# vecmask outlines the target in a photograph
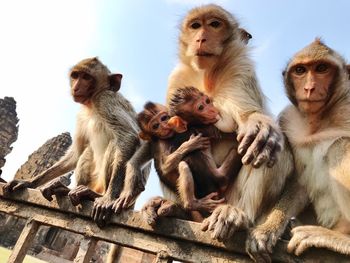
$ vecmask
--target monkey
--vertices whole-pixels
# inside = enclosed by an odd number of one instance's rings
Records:
[[[219,187],[219,193],[223,193],[228,186],[229,181],[237,174],[242,164],[239,156],[237,152],[237,142],[224,161],[222,165],[218,168],[213,158],[210,147],[206,148],[199,152],[190,153],[179,165],[180,175],[179,181],[181,182],[184,177],[191,180],[193,174],[196,187],[203,189],[200,191],[196,191],[198,196],[203,196],[203,192],[210,193],[216,191]],[[198,130],[205,135],[213,138],[214,140],[225,136],[235,141],[235,133],[227,134],[220,132],[213,124],[219,120],[218,110],[214,106],[210,98],[199,90],[193,87],[179,88],[170,100],[169,107],[170,114],[175,117],[171,118],[169,123],[174,119],[181,121],[185,121],[185,125],[189,125],[189,133],[197,132]],[[186,192],[193,192],[186,187],[179,187],[180,197],[186,194],[184,191],[181,196],[181,189],[187,189]],[[198,166],[199,163],[205,164]],[[176,135],[175,140],[178,139]]]
[[[209,231],[214,239],[224,240],[230,238],[237,229],[248,229],[252,224],[256,224],[266,213],[278,198],[285,184],[287,178],[292,174],[293,166],[293,156],[286,146],[285,138],[278,125],[269,114],[255,72],[254,65],[248,54],[248,48],[241,39],[239,25],[234,16],[219,6],[210,4],[191,9],[181,23],[179,41],[179,63],[169,76],[167,95],[167,105],[169,105],[171,96],[181,87],[192,86],[197,88],[212,99],[214,106],[219,110],[220,120],[214,125],[223,132],[237,132],[238,148],[238,153],[242,155],[242,161],[243,165],[237,176],[224,192],[226,203],[219,205],[202,223],[202,231]],[[235,141],[231,139],[223,138],[213,144],[212,149],[214,159],[217,165],[221,165]],[[172,198],[173,194],[170,189],[165,195],[166,199]],[[144,210],[152,210],[152,207],[148,207]],[[157,208],[150,214],[156,214]]]
[[[123,190],[125,175],[130,165],[128,161],[133,155],[140,144],[138,136],[139,129],[136,119],[136,113],[129,101],[117,91],[120,89],[122,74],[111,74],[110,70],[96,57],[82,60],[71,68],[69,75],[72,99],[77,103],[81,104],[81,109],[78,113],[75,134],[72,145],[58,162],[39,175],[28,181],[21,181],[15,180],[4,186],[5,191],[10,192],[29,187],[36,187],[50,181],[49,191],[57,186],[60,192],[65,185],[60,178],[51,181],[61,175],[73,170],[76,178],[77,188],[70,191],[69,195],[75,204],[83,199],[94,199],[92,217],[100,226],[106,221],[111,210],[113,203]],[[144,190],[144,185],[149,173],[149,166],[133,167],[141,170],[140,174],[133,174],[143,178],[134,178],[132,183],[125,184],[126,188],[131,186],[136,188],[130,190],[134,201],[138,194]]]
[[[347,66],[346,64],[347,73],[348,71],[349,78],[350,80],[350,64],[349,64]]]
[[[350,83],[347,68],[345,61],[336,51],[329,47],[317,37],[313,42],[295,54],[287,65],[283,73],[284,84],[287,96],[291,102],[280,114],[281,128],[289,140],[295,161],[295,170],[292,183],[288,184],[283,194],[264,222],[251,233],[248,250],[260,261],[269,261],[272,249],[288,224],[289,218],[296,216],[310,203],[314,206],[316,215],[317,225],[304,225],[293,228],[291,232],[292,237],[288,244],[288,252],[300,255],[310,247],[326,248],[342,254],[350,255],[350,211],[348,207],[350,199],[350,180],[348,176],[350,169],[349,165],[350,157],[350,125],[349,121],[350,107]]]
[[[247,45],[252,38],[252,35],[243,28],[239,28],[240,37],[244,44]]]

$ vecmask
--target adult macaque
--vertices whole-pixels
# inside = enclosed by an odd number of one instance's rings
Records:
[[[311,202],[315,209],[319,226],[309,225],[295,227],[292,231],[292,237],[288,245],[288,251],[297,255],[301,254],[310,247],[320,247],[350,255],[350,211],[349,207],[350,197],[350,124],[349,120],[350,112],[350,83],[345,62],[341,56],[318,39],[294,55],[284,71],[284,82],[287,94],[292,104],[281,113],[281,126],[289,140],[295,159],[296,174],[295,181],[287,186],[285,192],[264,223],[259,226],[252,232],[247,248],[258,261],[270,261],[269,254],[288,223],[289,218],[296,216]]]
[[[250,221],[255,222],[276,200],[284,186],[287,176],[292,172],[292,155],[287,151],[281,151],[283,144],[283,136],[278,127],[267,113],[264,102],[264,98],[257,81],[253,64],[248,55],[248,49],[241,39],[238,21],[228,12],[217,5],[207,5],[191,10],[182,22],[179,45],[180,62],[169,77],[168,102],[179,87],[190,86],[196,87],[212,99],[215,107],[219,110],[221,119],[214,125],[222,131],[227,132],[238,132],[237,138],[239,142],[238,152],[243,155],[242,161],[244,165],[239,172],[237,179],[229,186],[225,193],[227,204],[223,204],[217,207],[209,218],[204,221],[202,229],[211,231],[213,238],[227,239],[238,229],[248,227]],[[221,164],[234,144],[234,140],[222,139],[213,145],[213,154],[217,165]]]
[[[122,75],[118,74],[111,74],[107,67],[96,58],[88,58],[80,62],[71,69],[70,74],[71,94],[75,102],[80,103],[82,107],[77,117],[76,132],[72,145],[64,156],[53,166],[29,181],[21,181],[15,180],[9,183],[4,187],[5,191],[9,192],[28,187],[36,187],[74,169],[78,187],[68,193],[74,204],[78,203],[83,199],[95,199],[92,215],[97,222],[103,222],[106,218],[115,199],[120,195],[124,185],[125,173],[132,168],[142,171],[137,174],[130,173],[141,178],[133,178],[132,183],[125,184],[125,188],[132,187],[127,192],[133,194],[133,201],[145,186],[138,182],[144,182],[149,173],[149,167],[130,167],[128,162],[140,144],[138,136],[139,129],[136,120],[136,114],[132,106],[118,91],[120,87]],[[51,194],[62,191],[65,186],[61,177],[49,183],[43,190],[44,196],[51,198]]]

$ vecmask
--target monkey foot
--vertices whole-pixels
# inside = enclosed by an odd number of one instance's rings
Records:
[[[193,201],[191,204],[186,207],[186,209],[190,210],[194,210],[204,212],[208,212],[210,213],[214,211],[214,209],[225,202],[225,200],[224,198],[218,199],[219,195],[217,192],[213,192],[204,197],[200,199],[194,200]]]
[[[70,182],[71,181],[67,178],[63,176],[61,176],[51,181],[42,187],[41,186],[40,190],[42,194],[48,201],[52,201],[53,200],[52,195],[61,196],[67,195],[70,190],[67,186]]]
[[[80,185],[75,188],[69,191],[68,195],[73,205],[76,206],[82,202],[83,200],[87,200],[94,201],[96,197],[101,197],[101,195],[95,192],[86,186],[82,185]]]

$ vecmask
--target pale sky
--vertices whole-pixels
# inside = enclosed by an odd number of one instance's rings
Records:
[[[349,60],[350,56],[350,37],[348,33],[350,1],[344,0],[331,1],[319,0],[275,1],[243,0],[202,1],[170,0],[120,0],[116,1],[68,0],[53,1],[45,0],[0,1],[0,76],[1,80],[0,97],[13,96],[17,102],[17,113],[20,120],[18,140],[12,145],[15,149],[6,157],[7,162],[3,170],[3,177],[7,180],[11,179],[20,165],[26,161],[28,156],[47,140],[65,131],[74,132],[76,114],[79,108],[69,96],[68,72],[70,67],[83,58],[97,56],[113,71],[124,75],[120,92],[131,101],[138,112],[147,100],[164,103],[168,76],[177,61],[177,48],[178,26],[181,20],[190,8],[207,3],[218,3],[236,16],[244,28],[253,35],[251,55],[256,64],[257,74],[262,88],[268,99],[268,105],[276,116],[288,102],[283,89],[281,73],[289,58],[297,51],[312,41],[316,37],[320,37],[329,45]],[[150,197],[160,193],[157,177],[153,171],[144,192],[137,202],[137,209]]]

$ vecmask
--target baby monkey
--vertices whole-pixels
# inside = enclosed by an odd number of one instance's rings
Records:
[[[195,88],[191,87],[186,87],[178,90],[173,96],[168,110],[165,106],[150,102],[145,105],[143,110],[138,116],[138,121],[141,129],[140,136],[142,139],[151,141],[156,169],[161,181],[172,190],[177,191],[183,206],[186,210],[191,211],[211,212],[220,204],[224,202],[224,198],[220,198],[232,179],[238,172],[241,167],[241,159],[237,152],[237,145],[231,149],[225,160],[221,166],[217,167],[211,152],[211,140],[219,139],[223,136],[228,136],[235,141],[236,134],[225,134],[219,131],[214,125],[219,119],[219,113],[208,96],[205,95]]]

